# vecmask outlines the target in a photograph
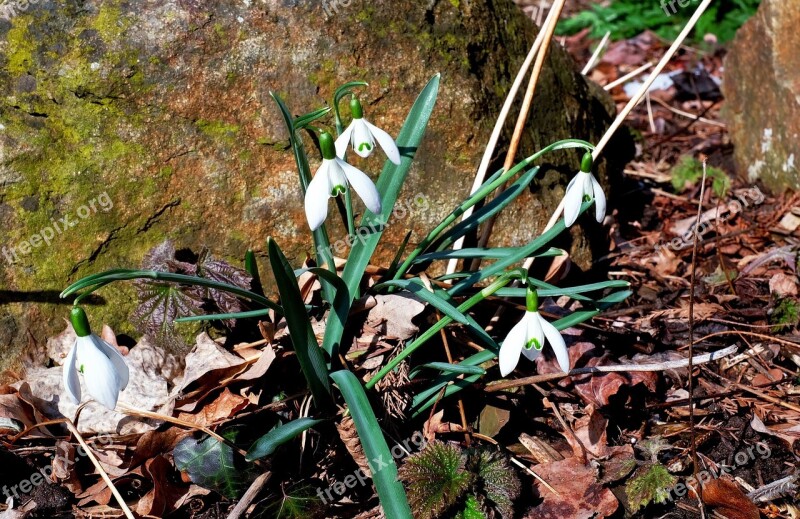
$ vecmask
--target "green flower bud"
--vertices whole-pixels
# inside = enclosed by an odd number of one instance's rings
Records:
[[[361,104],[359,100],[355,97],[353,97],[350,102],[351,115],[355,119],[363,119],[363,109]]]
[[[335,147],[334,140],[330,133],[324,130],[319,137],[319,142],[323,158],[327,160],[333,160],[336,156],[336,151]]]
[[[587,151],[584,155],[581,162],[581,172],[590,173],[592,169],[593,163],[593,156],[591,152]]]
[[[81,307],[73,307],[70,314],[70,320],[75,331],[78,337],[86,337],[92,334],[89,322],[85,312]]]

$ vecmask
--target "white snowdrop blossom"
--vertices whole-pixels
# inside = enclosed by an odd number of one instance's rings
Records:
[[[312,231],[320,227],[327,217],[328,211],[328,199],[346,191],[350,185],[361,198],[368,209],[378,215],[382,209],[380,196],[374,183],[366,174],[336,156],[332,135],[324,131],[320,136],[319,141],[323,156],[323,161],[307,188],[304,201],[306,217]]]
[[[116,348],[91,332],[86,314],[81,308],[74,307],[70,316],[73,326],[78,336],[63,365],[63,380],[67,395],[73,403],[79,404],[81,400],[81,388],[79,373],[83,375],[85,385],[89,395],[106,408],[113,410],[116,406],[120,392],[127,386],[129,379],[129,369],[123,357]]]
[[[581,206],[584,200],[594,200],[595,204],[595,217],[598,223],[601,223],[606,213],[606,197],[599,183],[591,173],[591,153],[587,153],[582,162],[581,170],[569,183],[566,189],[564,200],[564,212],[565,224],[568,229],[577,219],[580,212]]]
[[[541,354],[546,338],[554,352],[558,363],[563,372],[568,372],[570,367],[568,352],[563,338],[559,332],[551,323],[544,319],[538,311],[538,296],[535,291],[529,289],[527,310],[522,318],[510,331],[501,345],[499,353],[499,364],[501,375],[506,376],[516,368],[521,354],[532,361]]]
[[[354,98],[351,101],[351,111],[353,118],[350,124],[336,140],[335,144],[337,157],[344,159],[348,144],[351,144],[356,154],[363,158],[370,156],[374,149],[377,141],[390,161],[395,164],[400,164],[400,153],[393,138],[388,133],[368,122],[363,116],[363,110],[358,99]]]

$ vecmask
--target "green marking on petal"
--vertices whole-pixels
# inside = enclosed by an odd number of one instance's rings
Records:
[[[588,194],[584,194],[583,198],[583,202],[588,202],[592,200],[592,197]]]
[[[346,187],[341,185],[338,185],[333,187],[331,192],[331,196],[334,197],[338,196],[340,194],[344,194],[346,191]]]
[[[83,374],[84,372],[84,366],[82,363],[78,369],[79,372]]]
[[[536,349],[537,351],[541,351],[543,347],[543,344],[539,343],[539,342],[536,338],[532,338],[526,343],[525,347],[528,351],[532,348]]]
[[[369,143],[365,142],[361,142],[358,147],[358,151],[364,151],[365,148],[368,151],[372,150],[372,146]]]

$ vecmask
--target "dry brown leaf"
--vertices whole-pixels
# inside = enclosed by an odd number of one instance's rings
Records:
[[[351,416],[347,415],[337,425],[337,429],[342,440],[346,448],[364,474],[371,477],[371,472],[369,468],[369,464],[365,454],[364,455],[363,447],[357,433],[354,421]]]
[[[613,493],[597,481],[595,470],[575,457],[535,466],[533,470],[556,491],[558,496],[537,480],[535,485],[539,494],[543,500],[539,505],[529,510],[525,516],[528,519],[602,519],[615,513],[620,505]]]
[[[202,426],[207,426],[231,417],[246,408],[250,403],[249,399],[233,393],[226,387],[221,394],[213,401],[201,406],[197,413],[192,413],[181,412],[178,416],[179,419]]]
[[[754,414],[751,425],[754,430],[763,434],[766,434],[774,436],[783,440],[789,444],[789,448],[793,450],[795,441],[800,440],[800,425],[790,423],[767,426],[758,416]]]
[[[177,485],[169,475],[174,470],[171,463],[164,456],[158,456],[145,463],[143,474],[153,482],[153,488],[139,500],[135,508],[138,514],[145,516],[164,517],[166,513],[174,510],[176,505],[188,491],[188,486]]]
[[[405,341],[419,332],[419,327],[411,321],[424,310],[425,304],[409,293],[397,294],[379,295],[375,296],[376,306],[370,309],[365,324],[377,330],[386,337]]]
[[[36,422],[34,407],[22,399],[16,391],[13,394],[0,394],[0,419],[14,421],[6,424],[0,424],[0,433],[8,431],[12,434],[17,434],[23,430],[32,427]],[[49,437],[48,431],[45,428],[39,427],[31,430],[28,436],[39,437]],[[15,429],[11,429],[12,423],[16,425]]]
[[[704,485],[702,493],[705,504],[714,508],[716,512],[721,514],[729,519],[760,519],[760,513],[758,508],[742,491],[736,483],[725,478],[718,478],[710,481]]]
[[[795,275],[790,276],[783,273],[777,273],[770,278],[769,285],[770,294],[779,297],[795,296],[798,295],[798,288],[796,280],[797,279]]]
[[[609,451],[607,440],[607,433],[608,419],[598,412],[592,404],[588,404],[585,410],[587,414],[574,422],[573,427],[574,436],[568,433],[564,435],[572,448],[576,457],[584,457],[583,448],[595,457],[603,457],[607,455]],[[575,444],[576,438],[581,444]]]
[[[618,372],[578,375],[566,378],[559,383],[563,387],[574,384],[575,389],[584,401],[599,408],[609,404],[609,399],[618,394],[622,388],[631,388],[641,383],[651,391],[656,390],[657,380],[657,375],[652,372],[633,371],[635,372]],[[575,368],[582,367],[594,367],[611,364],[609,352],[605,352],[600,356],[594,356],[600,351],[594,344],[583,341],[574,343],[568,348],[571,366]],[[536,359],[537,372],[542,374],[561,372],[553,356],[541,356]]]

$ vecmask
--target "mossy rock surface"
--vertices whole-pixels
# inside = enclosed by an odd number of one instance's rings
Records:
[[[109,268],[138,266],[148,249],[170,237],[180,249],[208,247],[217,255],[238,263],[249,246],[264,259],[265,238],[272,235],[292,259],[298,262],[312,250],[293,161],[279,114],[268,93],[279,92],[297,114],[326,104],[336,86],[348,80],[365,79],[372,85],[362,94],[367,119],[396,135],[417,94],[434,73],[442,72],[441,94],[426,137],[400,201],[413,207],[416,194],[425,195],[428,207],[401,217],[390,226],[376,262],[388,262],[408,229],[416,240],[468,193],[482,151],[505,94],[537,31],[509,0],[434,1],[398,0],[383,4],[357,0],[337,4],[302,1],[62,1],[42,0],[0,22],[0,237],[6,248],[0,256],[0,353],[7,368],[24,346],[39,343],[64,326],[67,307],[58,300],[57,293],[79,277]],[[585,81],[564,51],[554,44],[541,79],[520,156],[560,138],[575,137],[596,141],[612,119],[613,103],[600,89]],[[579,155],[565,152],[548,158],[555,165],[497,223],[493,242],[519,246],[541,230],[579,164]],[[128,317],[134,300],[131,285],[120,284],[101,291],[105,302],[89,309],[92,321],[110,323],[119,332],[133,333]],[[588,266],[591,251],[585,235],[576,226],[568,243],[579,265]],[[358,164],[375,176],[382,162],[374,157]],[[56,233],[55,225],[64,218],[75,224]],[[30,238],[48,233],[54,231],[49,244]],[[341,227],[332,228],[332,236],[343,236]],[[607,186],[604,164],[599,171]]]
[[[800,22],[800,2],[784,0],[763,0],[756,14],[739,29],[725,59],[723,90],[726,100],[722,114],[728,126],[728,131],[734,146],[734,157],[739,175],[751,183],[761,182],[774,193],[780,193],[787,189],[800,190],[800,78],[800,33],[797,29]]]

